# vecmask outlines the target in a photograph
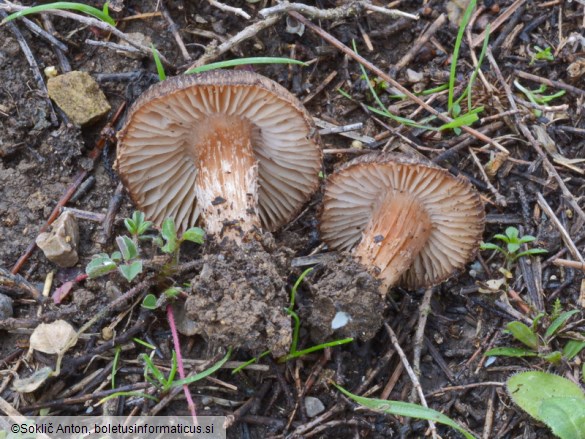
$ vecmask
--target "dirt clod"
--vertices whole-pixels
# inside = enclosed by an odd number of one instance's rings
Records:
[[[72,121],[79,125],[86,125],[91,123],[103,116],[110,110],[110,106],[104,94],[100,89],[95,80],[86,72],[74,71],[52,78],[47,81],[48,92],[50,97],[67,115]]]
[[[380,281],[376,279],[361,265],[356,262],[347,254],[340,254],[338,259],[328,262],[316,272],[315,279],[311,280],[310,294],[303,302],[301,313],[301,322],[309,324],[312,339],[316,342],[330,341],[334,337],[354,337],[365,341],[371,339],[381,327],[385,306],[385,302],[379,291]]]
[[[208,249],[201,273],[192,280],[191,296],[185,303],[187,316],[195,321],[198,333],[202,335],[215,345],[236,347],[258,353],[270,348],[274,356],[282,356],[288,352],[291,341],[291,329],[290,318],[284,310],[289,299],[282,271],[284,261],[289,257],[281,249],[275,254],[269,254],[263,245],[256,241],[245,243],[240,247],[234,243],[229,241]]]

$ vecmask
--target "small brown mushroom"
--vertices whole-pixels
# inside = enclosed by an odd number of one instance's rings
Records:
[[[198,75],[174,77],[153,86],[138,99],[131,109],[126,124],[118,134],[117,168],[134,202],[151,220],[160,225],[165,218],[174,217],[178,230],[184,230],[196,224],[200,217],[208,234],[220,234],[228,225],[239,234],[261,227],[269,231],[277,230],[295,216],[318,186],[318,174],[321,164],[321,151],[317,143],[313,122],[300,102],[284,88],[267,78],[249,71],[233,70],[229,71],[214,71]]]
[[[466,179],[453,176],[446,171],[428,162],[389,153],[365,155],[350,162],[330,177],[325,190],[320,228],[323,240],[332,248],[340,250],[353,250],[353,254],[365,267],[372,267],[377,276],[382,280],[384,290],[398,284],[410,289],[435,285],[445,280],[470,260],[476,252],[484,229],[485,215],[483,205],[478,194]]]

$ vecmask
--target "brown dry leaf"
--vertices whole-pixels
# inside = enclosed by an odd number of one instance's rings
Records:
[[[30,349],[49,354],[59,354],[64,352],[76,344],[78,337],[77,332],[70,324],[63,320],[58,320],[48,324],[43,323],[36,327],[30,338]]]
[[[45,367],[40,369],[35,372],[30,376],[26,378],[21,379],[19,378],[14,380],[13,385],[14,390],[20,393],[30,393],[38,389],[51,375],[53,371],[51,367]]]

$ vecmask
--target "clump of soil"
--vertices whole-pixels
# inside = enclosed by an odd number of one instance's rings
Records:
[[[346,253],[340,253],[338,258],[325,263],[318,271],[313,278],[308,295],[303,298],[303,306],[300,312],[302,322],[309,325],[311,338],[318,343],[329,341],[333,338],[353,337],[365,341],[373,338],[382,325],[384,311],[386,307],[385,301],[379,290],[381,282],[369,273],[365,267],[355,261]]]
[[[214,345],[236,347],[258,353],[270,349],[273,355],[277,357],[288,353],[291,341],[291,325],[290,318],[284,310],[288,306],[289,300],[285,282],[291,254],[286,248],[276,249],[271,235],[265,234],[261,242],[255,241],[244,243],[240,245],[230,241],[225,241],[220,244],[212,244],[206,249],[202,271],[192,280],[191,295],[186,301],[185,308],[187,317],[194,321],[194,332],[202,335]]]

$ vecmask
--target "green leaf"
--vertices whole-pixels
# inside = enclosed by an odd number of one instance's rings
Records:
[[[520,348],[508,347],[500,347],[491,349],[484,353],[484,356],[488,357],[489,356],[497,356],[518,357],[530,357],[537,356],[536,352]]]
[[[514,242],[516,242],[518,241],[519,231],[516,227],[511,227],[513,226],[506,228],[505,233],[510,240]]]
[[[504,253],[504,249],[499,246],[495,244],[491,243],[481,243],[480,245],[480,249],[483,250],[495,250]]]
[[[129,237],[125,236],[119,236],[116,238],[116,242],[124,260],[129,261],[136,258],[138,255],[138,249],[136,245]]]
[[[402,416],[420,419],[429,420],[449,426],[463,434],[466,439],[476,439],[473,435],[448,417],[437,411],[416,404],[399,401],[385,400],[361,397],[353,394],[337,384],[333,384],[337,389],[345,395],[359,404],[370,409],[397,416]]]
[[[203,244],[204,242],[204,238],[205,234],[204,230],[198,227],[194,227],[189,229],[184,232],[181,238],[183,240],[190,241],[199,244]]]
[[[176,251],[177,247],[177,235],[175,226],[173,218],[168,218],[163,221],[161,232],[162,236],[167,243],[160,249],[166,253],[172,253]]]
[[[137,230],[137,226],[136,222],[129,218],[125,218],[124,221],[125,226],[129,233],[133,235],[135,235]]]
[[[549,373],[537,371],[530,371],[516,374],[509,378],[506,385],[509,394],[513,401],[517,404],[530,415],[536,419],[544,422],[539,413],[540,407],[544,401],[553,398],[563,397],[580,399],[585,401],[585,395],[577,385],[562,377]]]
[[[125,264],[118,267],[119,271],[128,282],[131,282],[136,276],[142,272],[143,265],[141,260],[137,260],[129,264]]]
[[[222,359],[212,366],[204,371],[195,375],[187,377],[183,379],[175,381],[172,385],[172,387],[181,386],[187,384],[187,385],[200,380],[212,374],[223,366],[227,362],[231,355],[231,347],[227,353]]]
[[[509,253],[513,253],[517,252],[520,248],[520,244],[513,242],[509,242],[511,243],[507,243],[507,249]]]
[[[123,260],[122,255],[120,251],[116,251],[112,253],[111,258],[113,261],[120,262]]]
[[[31,7],[12,14],[5,18],[0,24],[4,24],[4,23],[23,16],[53,10],[75,10],[97,18],[115,27],[115,22],[108,14],[103,12],[103,11],[90,6],[79,3],[71,2],[56,2],[48,4]]]
[[[536,238],[536,237],[529,235],[524,235],[517,241],[520,243],[527,243],[532,242],[537,239]]]
[[[507,243],[511,241],[510,240],[508,236],[500,234],[496,234],[495,236],[494,234],[494,239],[497,239],[503,241]]]
[[[523,323],[518,321],[514,321],[507,324],[507,328],[517,340],[521,342],[530,348],[534,350],[538,350],[538,336],[527,326]]]
[[[207,64],[193,69],[188,70],[183,74],[192,74],[199,73],[211,70],[219,69],[243,65],[268,64],[293,64],[305,66],[309,65],[305,63],[294,59],[277,57],[251,57],[247,58],[243,58]]]
[[[162,293],[168,298],[173,299],[177,297],[181,292],[182,290],[179,288],[173,287],[171,287],[167,289]]]
[[[456,69],[462,40],[464,35],[465,29],[470,20],[471,16],[476,5],[476,0],[471,0],[466,9],[461,20],[456,40],[454,46],[453,53],[451,57],[451,62],[449,79],[448,102],[448,113],[452,113],[456,75]]]
[[[158,50],[155,48],[154,44],[151,44],[151,49],[160,81],[164,81],[166,78],[166,74],[160,58]]]
[[[579,310],[573,310],[564,312],[555,319],[550,325],[547,329],[544,336],[545,340],[549,340],[552,336],[556,334],[558,330],[562,328],[568,319],[569,319],[574,315],[580,312]]]
[[[560,351],[555,351],[545,355],[540,356],[543,358],[543,359],[553,364],[557,364],[557,365],[561,362],[562,358],[562,355]]]
[[[547,399],[543,401],[539,409],[539,416],[551,429],[556,436],[562,439],[585,439],[585,400],[578,398],[570,398],[560,397]]]
[[[149,294],[144,297],[141,306],[146,309],[153,310],[157,308],[157,300],[156,296],[152,294]]]
[[[117,265],[110,257],[106,256],[103,256],[92,259],[86,267],[86,274],[92,279],[105,275],[111,272],[116,270]]]
[[[523,252],[521,252],[515,255],[515,259],[526,256],[532,256],[540,254],[545,254],[549,252],[545,249],[530,249]]]
[[[582,351],[585,347],[585,341],[573,340],[569,340],[565,345],[563,349],[563,355],[567,360],[571,360]]]
[[[167,382],[163,374],[157,367],[149,356],[145,354],[141,354],[140,357],[145,363],[145,377],[147,376],[149,371],[164,388]]]

